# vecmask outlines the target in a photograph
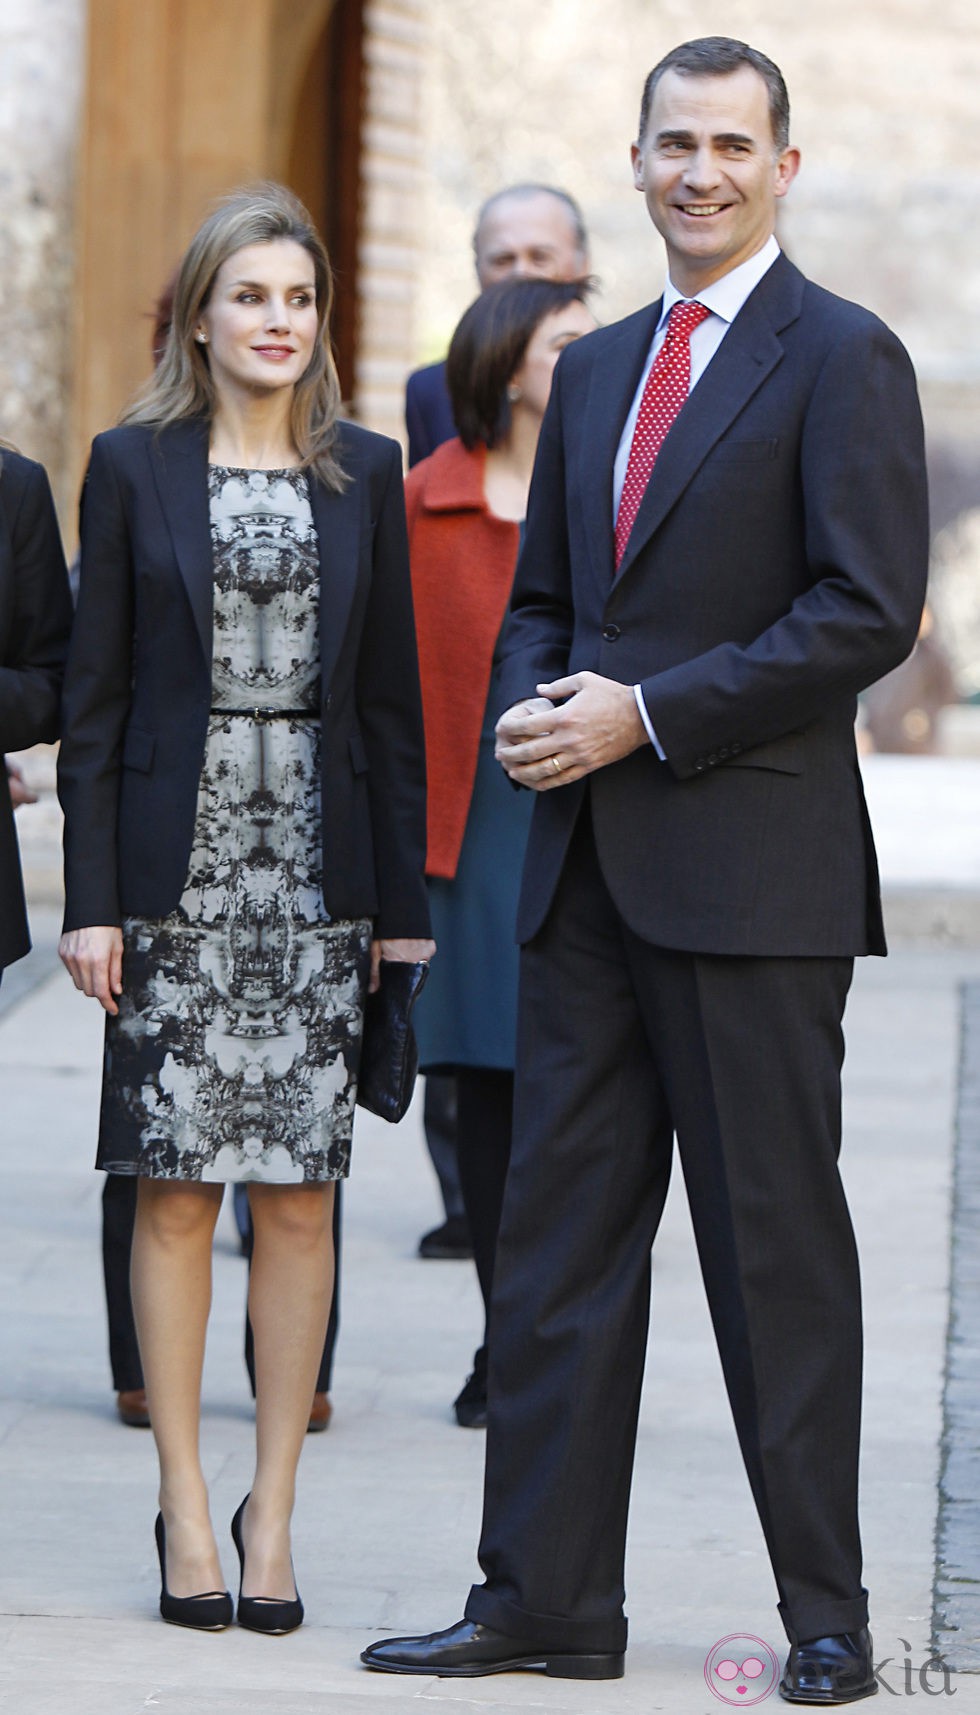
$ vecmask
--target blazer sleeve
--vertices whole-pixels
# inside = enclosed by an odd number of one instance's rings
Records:
[[[516,570],[509,614],[501,640],[492,695],[497,716],[524,698],[536,696],[536,685],[562,677],[567,671],[574,628],[574,615],[565,480],[566,470],[562,426],[563,356],[558,363],[539,439],[529,496],[525,534]]]
[[[375,929],[378,938],[428,938],[431,932],[424,872],[426,841],[426,788],[421,696],[411,590],[400,448],[394,443],[374,528],[371,586],[358,660],[356,701],[368,759],[368,782],[379,906]]]
[[[63,733],[58,769],[58,792],[65,816],[65,929],[120,924],[117,851],[118,802],[122,740],[131,699],[133,639],[133,575],[130,537],[124,505],[112,456],[102,436],[95,440],[82,492],[80,521],[81,567],[79,602],[65,679]]]
[[[64,556],[48,479],[40,465],[18,461],[26,476],[7,516],[11,554],[12,590],[11,618],[0,664],[0,751],[17,751],[41,742],[53,742],[58,738],[60,692],[72,619],[72,610]],[[13,472],[0,471],[0,482],[11,493],[15,486]]]
[[[811,585],[777,622],[747,644],[730,642],[641,681],[644,701],[673,773],[682,780],[701,772],[720,747],[741,751],[804,728],[823,715],[831,701],[856,694],[904,660],[915,643],[924,598],[928,565],[928,514],[922,425],[913,370],[903,346],[881,323],[865,324],[831,347],[807,406],[800,455],[801,506]]]

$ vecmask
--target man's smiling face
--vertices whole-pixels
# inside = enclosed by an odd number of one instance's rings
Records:
[[[685,296],[691,296],[759,251],[774,230],[777,198],[784,196],[798,169],[799,155],[795,149],[778,150],[774,144],[766,83],[752,67],[744,64],[730,74],[698,76],[667,70],[654,89],[645,135],[632,148],[634,184],[644,194],[651,219],[665,240],[672,281]]]

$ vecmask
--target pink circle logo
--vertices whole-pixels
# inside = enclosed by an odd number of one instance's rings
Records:
[[[779,1676],[779,1663],[774,1651],[763,1639],[750,1634],[730,1634],[714,1645],[705,1659],[704,1676],[709,1689],[716,1698],[730,1706],[743,1707],[759,1704],[769,1697],[776,1687]]]

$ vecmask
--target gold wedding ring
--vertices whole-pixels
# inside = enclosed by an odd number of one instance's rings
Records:
[[[562,770],[562,766],[557,756],[553,754],[550,759],[551,764],[556,774],[560,774]]]

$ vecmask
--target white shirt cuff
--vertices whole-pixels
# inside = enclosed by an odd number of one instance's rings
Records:
[[[666,762],[666,755],[659,741],[645,704],[639,683],[632,687],[639,714],[647,734],[660,760]]]

